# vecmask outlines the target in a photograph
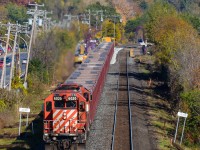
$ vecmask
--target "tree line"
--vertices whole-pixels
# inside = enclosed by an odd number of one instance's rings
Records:
[[[200,58],[200,48],[199,26],[198,22],[200,21],[199,17],[192,14],[183,12],[183,13],[178,12],[173,6],[166,2],[158,1],[150,6],[148,10],[141,16],[135,19],[128,21],[125,28],[126,32],[130,39],[132,38],[131,31],[133,35],[138,26],[143,26],[144,29],[147,35],[145,35],[148,41],[154,42],[156,46],[155,48],[156,64],[161,68],[165,68],[166,70],[167,77],[165,81],[170,89],[172,113],[176,114],[178,110],[189,113],[186,129],[185,138],[186,136],[188,144],[199,144],[200,126]]]

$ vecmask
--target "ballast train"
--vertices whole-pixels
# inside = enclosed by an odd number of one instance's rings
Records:
[[[89,131],[90,126],[94,119],[101,93],[105,80],[106,76],[114,50],[114,46],[112,42],[102,43],[92,51],[88,52],[88,57],[71,75],[65,82],[57,87],[44,101],[44,129],[43,138],[47,146],[56,146],[60,149],[68,149],[72,143],[85,143],[87,138],[87,134]]]

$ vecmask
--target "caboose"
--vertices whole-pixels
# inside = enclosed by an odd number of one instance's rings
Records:
[[[65,82],[57,87],[44,101],[44,131],[43,138],[45,142],[47,147],[55,146],[61,149],[66,149],[70,148],[71,144],[76,143],[85,143],[87,139],[87,134],[90,130],[90,126],[94,119],[100,96],[105,80],[108,69],[109,69],[110,61],[114,51],[114,47],[113,43],[109,42],[110,43],[102,43],[92,51],[89,52],[88,57],[71,75]]]

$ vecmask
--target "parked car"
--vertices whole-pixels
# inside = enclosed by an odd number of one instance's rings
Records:
[[[22,43],[18,46],[22,49],[27,49],[27,45],[23,43]]]
[[[23,59],[22,62],[22,64],[26,64],[27,63],[27,59]]]
[[[11,66],[11,58],[7,57],[6,60],[6,66]],[[1,62],[3,65],[4,59],[5,58],[1,58],[0,60],[0,64]]]
[[[138,39],[139,46],[140,45],[142,46],[145,45],[147,44],[142,40],[144,39]]]
[[[4,62],[0,61],[0,68],[3,68],[3,63]]]
[[[11,66],[11,58],[7,57],[6,60],[6,66]]]

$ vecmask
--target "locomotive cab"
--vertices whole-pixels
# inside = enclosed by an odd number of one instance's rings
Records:
[[[71,84],[72,85],[66,84],[61,84],[59,87],[54,90],[54,92],[45,99],[44,108],[44,133],[43,138],[46,143],[57,144],[64,148],[70,147],[71,143],[85,143],[86,140],[87,130],[89,126],[88,121],[89,107],[90,95],[89,91],[82,86],[81,85]]]

